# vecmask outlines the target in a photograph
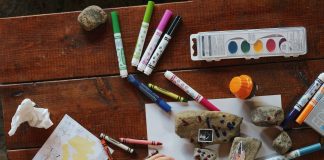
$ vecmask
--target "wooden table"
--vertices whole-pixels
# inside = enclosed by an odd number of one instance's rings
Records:
[[[141,6],[122,8],[106,9],[106,11],[117,10],[120,15],[121,27],[129,73],[137,74],[140,79],[146,82],[153,82],[162,87],[178,93],[185,94],[163,77],[164,70],[171,70],[202,94],[208,98],[221,98],[234,97],[229,93],[228,84],[233,76],[244,74],[250,75],[260,87],[256,95],[266,95],[281,94],[283,107],[288,112],[299,98],[324,68],[324,1],[309,0],[297,1],[289,0],[281,1],[265,0],[259,1],[237,0],[228,1],[214,0],[195,0],[183,2],[156,5],[149,32],[148,39],[152,36],[154,30],[165,9],[170,9],[183,17],[183,22],[161,60],[153,75],[148,77],[136,71],[130,64],[131,59],[145,7]],[[42,145],[65,114],[69,115],[94,134],[104,132],[114,137],[132,137],[143,138],[147,137],[144,105],[151,102],[136,89],[124,79],[120,79],[114,44],[112,29],[110,21],[93,32],[86,32],[81,29],[76,20],[79,12],[66,13],[24,17],[0,19],[0,89],[1,100],[3,107],[5,132],[9,132],[11,119],[21,101],[25,98],[30,98],[41,106],[49,109],[54,126],[47,130],[31,128],[25,123],[21,126],[13,137],[6,137],[9,160],[30,160]],[[263,58],[256,60],[224,60],[219,62],[191,61],[189,51],[189,35],[202,31],[280,27],[303,26],[307,29],[308,54],[297,58]],[[293,149],[319,142],[320,135],[311,129],[288,131],[293,141]],[[113,156],[119,159],[143,159],[147,154],[147,147],[136,148],[138,155],[131,156],[115,147],[116,151]],[[324,152],[316,152],[299,159],[317,159],[324,156]]]

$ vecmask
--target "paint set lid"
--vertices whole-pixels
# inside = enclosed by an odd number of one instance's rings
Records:
[[[251,94],[253,90],[254,85],[251,77],[247,75],[243,75],[235,77],[234,76],[230,82],[229,86],[231,93],[235,95],[237,98],[244,99],[248,98]]]

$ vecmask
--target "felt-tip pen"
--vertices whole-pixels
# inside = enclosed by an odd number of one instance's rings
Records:
[[[294,105],[293,109],[284,120],[281,125],[281,127],[286,128],[288,125],[290,121],[294,120],[301,111],[310,100],[315,94],[319,89],[324,82],[324,73],[321,73],[313,83],[299,100],[295,106]]]
[[[150,60],[144,71],[144,72],[146,75],[150,75],[151,74],[159,59],[162,55],[169,42],[170,41],[175,30],[175,29],[181,21],[181,17],[177,15],[171,24],[169,28],[163,37],[161,41],[156,49],[153,54],[153,55]]]
[[[118,17],[118,15],[116,11],[112,11],[111,14],[113,29],[114,34],[115,44],[118,60],[119,68],[120,71],[120,75],[122,78],[126,78],[128,74],[127,69],[125,57],[124,52],[121,35],[120,30],[119,22]]]
[[[154,102],[160,106],[164,111],[169,112],[171,111],[171,107],[161,98],[155,93],[150,89],[143,83],[137,79],[134,75],[129,75],[127,79],[128,79],[128,81],[136,87],[149,98]]]
[[[156,30],[143,55],[139,64],[138,65],[137,69],[142,72],[145,68],[150,59],[150,58],[154,51],[160,39],[163,32],[167,25],[169,20],[172,15],[172,13],[170,10],[166,10]]]
[[[184,91],[196,101],[202,105],[206,108],[211,111],[221,111],[218,108],[211,103],[205,98],[192,88],[178,77],[173,73],[170,71],[166,71],[164,74],[165,77],[170,81],[180,88]]]
[[[146,37],[149,26],[150,21],[152,14],[154,6],[154,2],[152,1],[148,1],[145,12],[142,24],[141,23],[141,28],[139,33],[133,56],[131,63],[133,67],[134,65],[136,68],[138,64],[141,56],[142,52]]]

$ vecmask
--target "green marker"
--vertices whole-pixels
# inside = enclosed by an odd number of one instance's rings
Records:
[[[148,1],[148,3],[145,12],[143,20],[139,34],[135,48],[135,49],[132,60],[132,66],[138,67],[136,66],[139,64],[140,58],[142,54],[143,48],[145,41],[149,25],[149,24],[152,14],[154,6],[154,2],[152,1]]]
[[[115,44],[118,60],[119,65],[120,75],[122,78],[126,78],[128,74],[127,69],[125,57],[124,52],[121,35],[120,30],[119,22],[118,17],[118,15],[116,11],[112,11],[111,14],[113,29],[114,34]]]

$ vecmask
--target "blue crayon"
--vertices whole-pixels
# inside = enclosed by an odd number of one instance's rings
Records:
[[[171,107],[161,98],[155,93],[150,89],[143,83],[137,79],[134,75],[129,75],[127,78],[129,82],[139,89],[142,93],[143,93],[154,102],[160,106],[164,111],[169,112],[171,111]]]

